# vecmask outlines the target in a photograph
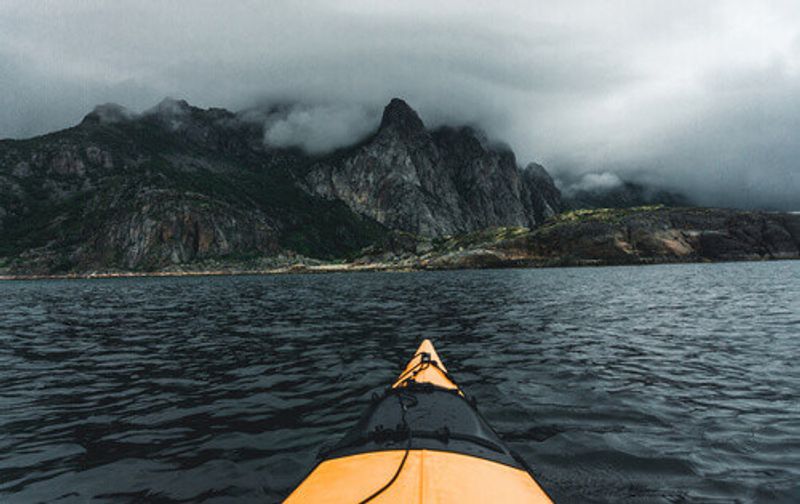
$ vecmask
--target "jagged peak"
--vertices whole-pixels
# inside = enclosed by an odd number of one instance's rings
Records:
[[[521,175],[530,180],[537,185],[556,188],[558,185],[548,171],[541,165],[532,161],[528,165],[521,169]]]
[[[478,126],[469,124],[459,126],[443,125],[432,132],[433,136],[442,141],[458,145],[463,149],[471,149],[477,152],[486,153],[490,152],[501,155],[509,155],[513,156],[513,150],[507,143],[492,139],[488,135],[485,131]]]
[[[552,179],[549,173],[542,165],[534,162],[530,162],[524,169],[524,170],[537,177]]]
[[[399,98],[393,98],[384,110],[379,131],[390,129],[395,129],[404,133],[413,133],[426,130],[424,124],[416,112],[403,100]]]
[[[154,107],[150,109],[145,113],[148,115],[164,115],[168,116],[185,115],[189,113],[192,108],[186,100],[180,99],[175,99],[170,97],[166,97]]]
[[[88,114],[83,118],[82,123],[113,124],[133,119],[136,115],[125,107],[115,103],[106,103],[98,105]]]
[[[193,113],[201,110],[190,105],[186,100],[166,97],[154,107],[144,112],[142,115],[153,120],[172,131],[180,130],[193,123]]]

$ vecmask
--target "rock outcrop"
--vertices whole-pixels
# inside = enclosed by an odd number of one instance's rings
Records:
[[[743,260],[800,259],[800,215],[705,208],[640,207],[629,209],[582,210],[565,213],[521,237],[508,241],[497,247],[532,261],[542,261],[557,264],[627,264]]]
[[[800,215],[705,208],[670,208],[657,206],[625,209],[580,210],[560,214],[536,229],[506,227],[483,230],[436,241],[405,235],[393,236],[368,250],[355,264],[410,269],[440,269],[596,265],[618,265],[753,260],[800,259]]]
[[[370,217],[390,228],[431,236],[451,235],[493,226],[508,225],[535,227],[560,210],[560,194],[544,169],[536,164],[521,171],[513,153],[507,148],[489,145],[482,135],[469,127],[454,128],[445,127],[432,131],[427,130],[417,114],[401,99],[393,99],[384,111],[381,124],[376,134],[359,145],[316,162],[304,176],[309,192],[331,199],[341,200],[353,210]]]

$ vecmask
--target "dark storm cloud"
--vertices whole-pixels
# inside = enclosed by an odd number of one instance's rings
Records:
[[[23,137],[74,124],[97,103],[118,102],[136,111],[148,108],[165,96],[183,97],[195,105],[240,109],[267,103],[299,104],[281,117],[270,117],[265,141],[320,152],[357,139],[377,124],[381,108],[392,96],[404,96],[429,124],[468,123],[482,126],[492,138],[508,141],[522,162],[543,161],[556,175],[592,183],[609,183],[611,173],[684,191],[704,203],[791,208],[800,207],[797,159],[800,149],[793,136],[800,118],[798,99],[800,63],[800,8],[791,2],[612,1],[406,2],[242,1],[238,2],[68,1],[5,0],[0,6],[0,137]]]

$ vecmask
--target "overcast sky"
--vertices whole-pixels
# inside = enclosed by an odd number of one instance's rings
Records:
[[[393,96],[405,97],[428,124],[473,123],[514,147],[521,164],[537,160],[562,179],[611,172],[684,191],[703,203],[800,209],[800,2],[794,1],[527,1],[285,1],[1,0],[0,11],[0,137],[25,137],[74,124],[98,103],[117,102],[137,111],[150,107],[165,96],[187,99],[191,104],[242,109],[257,103],[300,102],[306,104],[268,133],[268,142],[300,144],[317,151],[345,142],[374,126],[381,108]]]

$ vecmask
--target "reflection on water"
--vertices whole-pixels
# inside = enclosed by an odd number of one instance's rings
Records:
[[[454,272],[17,282],[0,283],[0,500],[7,502],[269,502],[281,499],[309,469],[321,444],[338,436],[357,419],[372,392],[388,383],[422,338],[432,338],[453,375],[475,397],[488,420],[533,467],[543,485],[561,502],[800,502],[800,476],[800,263],[794,262],[638,267]]]

